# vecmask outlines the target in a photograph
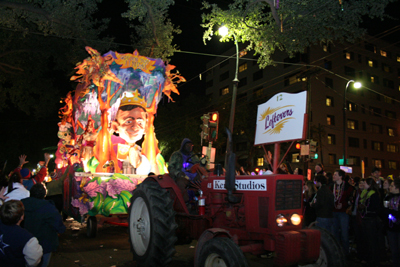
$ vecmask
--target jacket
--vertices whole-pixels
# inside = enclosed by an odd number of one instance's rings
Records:
[[[48,253],[56,250],[59,244],[58,233],[63,233],[66,228],[62,221],[62,217],[52,202],[47,200],[30,197],[22,200],[25,207],[25,217],[24,228],[30,232],[36,237],[43,248],[43,253]]]
[[[317,194],[315,198],[316,202],[312,204],[312,207],[314,207],[316,212],[316,216],[322,218],[333,218],[334,198],[332,191],[331,191],[327,185],[322,185],[317,192]]]
[[[37,266],[40,262],[41,257],[43,256],[42,248],[39,244],[37,239],[30,233],[26,230],[22,228],[18,225],[5,225],[0,220],[0,265],[3,267],[14,267]]]
[[[10,197],[5,201],[14,200],[20,200],[26,198],[30,196],[30,192],[20,183],[13,183],[13,190],[9,192],[8,191],[8,186],[5,193],[5,196]]]
[[[185,171],[194,164],[199,163],[199,159],[198,158],[193,152],[188,153],[185,153],[184,148],[187,143],[192,143],[191,139],[185,138],[182,142],[179,150],[174,152],[173,153],[170,158],[168,167],[168,171],[172,178],[175,179],[180,172],[184,172],[186,176],[188,176],[190,180],[194,180],[193,179],[196,175],[196,173],[190,173],[189,171]],[[190,157],[190,163],[186,164],[189,166],[184,166],[184,164]]]
[[[343,188],[339,191],[341,191],[341,195],[335,202],[335,206],[333,207],[333,211],[336,212],[346,212],[347,207],[348,209],[350,197],[352,196],[354,189],[355,188],[348,183],[349,182],[342,181],[342,184]],[[332,183],[334,184],[331,187],[331,189],[335,198],[335,191],[334,193],[336,183]],[[339,204],[341,204],[341,208],[338,209]]]

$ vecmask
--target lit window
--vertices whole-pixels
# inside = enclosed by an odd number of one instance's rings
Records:
[[[398,152],[398,149],[397,145],[393,144],[388,144],[387,146],[387,150],[388,152],[392,152],[394,153]]]
[[[326,106],[331,107],[333,106],[333,101],[332,97],[327,97],[326,100]]]
[[[396,171],[397,167],[397,162],[395,161],[388,161],[388,165],[389,169],[395,169]]]
[[[264,158],[260,157],[262,158],[257,158],[257,166],[263,166],[264,164]]]
[[[335,124],[334,120],[334,116],[328,115],[327,118],[327,125],[334,125]]]
[[[395,132],[393,128],[388,128],[388,135],[394,137],[395,136]]]
[[[374,65],[373,61],[372,60],[368,60],[368,65],[369,67],[373,67]]]
[[[346,52],[346,59],[350,60],[351,59],[351,55],[350,52]]]
[[[383,50],[380,50],[380,52],[381,56],[386,57],[387,57],[387,52]]]
[[[240,65],[239,68],[239,72],[243,72],[243,71],[247,70],[247,63],[244,63]]]
[[[400,62],[400,55],[397,55],[397,62]]]
[[[294,162],[300,162],[299,157],[300,159],[300,157],[299,153],[295,153],[293,154],[292,155],[292,162],[296,163]]]
[[[229,93],[229,87],[228,87],[221,89],[221,95],[225,95]]]
[[[379,142],[372,142],[373,151],[374,150],[381,151],[382,147],[381,149],[381,143]]]
[[[247,55],[247,50],[246,49],[241,51],[240,50],[239,57],[243,57],[243,56]]]
[[[356,125],[355,121],[352,120],[348,120],[347,123],[347,128],[350,129],[356,129],[355,123]]]
[[[336,163],[336,155],[334,154],[329,154],[329,164],[331,165],[335,165]]]
[[[382,160],[377,159],[373,159],[372,161],[372,165],[378,168],[382,168]]]
[[[330,134],[329,133],[327,137],[328,139],[328,144],[334,145],[335,143],[335,135]]]

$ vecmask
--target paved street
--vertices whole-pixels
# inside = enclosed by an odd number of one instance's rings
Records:
[[[101,267],[133,267],[137,265],[132,259],[127,228],[119,226],[105,225],[98,230],[97,238],[88,238],[86,235],[86,224],[81,224],[72,220],[65,221],[68,230],[60,236],[60,246],[58,251],[53,254],[49,267],[66,267],[77,266],[88,267],[92,266]],[[194,240],[191,244],[178,246],[176,248],[177,252],[173,259],[173,263],[169,266],[190,267],[194,266],[193,261],[196,242]],[[248,254],[246,257],[251,267],[261,267],[272,266],[272,260],[254,256]],[[361,266],[354,262],[349,262],[348,266]]]

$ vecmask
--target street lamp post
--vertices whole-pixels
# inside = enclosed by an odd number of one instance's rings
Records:
[[[235,77],[233,81],[233,85],[232,98],[230,114],[229,123],[229,129],[233,135],[234,118],[235,114],[236,99],[238,84],[239,83],[238,74],[239,55],[239,51],[237,39],[235,34],[233,32],[232,34],[234,38],[236,49],[236,64]],[[222,37],[228,34],[228,28],[225,26],[223,26],[219,28],[219,33]]]
[[[345,90],[343,96],[343,166],[347,165],[346,164],[346,132],[347,124],[346,126],[347,121],[346,114],[347,107],[346,102],[346,96],[347,90],[350,84],[350,83],[354,83],[354,88],[358,89],[359,88],[361,87],[361,83],[360,82],[356,82],[353,80],[349,80],[346,85]]]

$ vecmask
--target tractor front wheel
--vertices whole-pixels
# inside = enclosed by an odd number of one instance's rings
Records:
[[[248,267],[247,261],[240,248],[230,239],[226,237],[216,237],[207,241],[203,246],[200,251],[199,257],[196,258],[198,262],[197,266],[202,267]]]
[[[311,264],[303,265],[298,266],[305,267],[327,267],[331,266],[344,267],[346,264],[345,256],[342,249],[340,245],[329,231],[319,227],[311,227],[314,229],[318,229],[321,233],[320,254],[318,259],[315,263]]]
[[[175,235],[175,230],[178,226],[175,222],[175,213],[173,209],[173,202],[169,195],[168,191],[160,186],[157,182],[148,177],[143,183],[139,184],[132,194],[131,203],[129,210],[129,235],[133,256],[137,266],[165,266],[170,263],[175,252],[174,245],[177,239]]]

